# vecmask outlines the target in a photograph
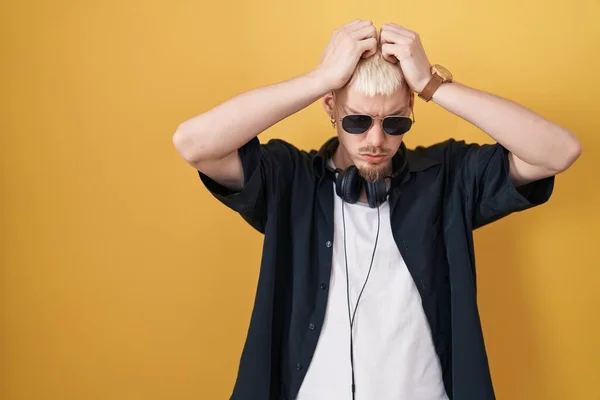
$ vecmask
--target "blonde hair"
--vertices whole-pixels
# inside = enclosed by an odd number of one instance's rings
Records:
[[[407,85],[405,81],[401,70],[399,64],[393,64],[384,59],[380,50],[373,55],[365,59],[361,57],[350,80],[347,85],[352,87],[365,95],[372,96],[379,94],[384,95],[390,95]]]

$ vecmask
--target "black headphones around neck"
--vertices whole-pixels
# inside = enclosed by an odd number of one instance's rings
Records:
[[[374,182],[366,181],[360,174],[358,169],[355,165],[351,165],[345,170],[335,170],[338,174],[335,183],[336,193],[345,203],[353,204],[358,201],[363,187],[365,188],[366,195],[369,207],[374,208],[378,207],[386,201],[388,193],[387,186],[385,180]]]
[[[385,179],[375,182],[366,181],[360,174],[359,170],[354,164],[344,170],[337,168],[333,171],[336,175],[335,182],[336,193],[345,203],[354,204],[359,200],[362,189],[364,187],[369,207],[376,208],[383,204],[387,199],[389,192]],[[386,179],[390,179],[390,190],[396,181],[403,173],[407,164],[406,149],[403,142],[398,152],[394,157],[393,163],[394,171],[391,176],[387,176]],[[333,155],[333,151],[329,154]]]

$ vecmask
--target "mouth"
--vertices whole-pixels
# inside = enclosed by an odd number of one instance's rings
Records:
[[[375,154],[377,155],[371,154],[361,154],[361,157],[365,160],[371,163],[378,163],[382,161],[386,158],[386,155],[380,154]]]

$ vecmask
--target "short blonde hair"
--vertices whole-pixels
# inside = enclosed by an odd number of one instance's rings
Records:
[[[406,83],[399,64],[393,64],[384,59],[380,50],[373,55],[365,59],[361,57],[350,80],[347,85],[352,87],[365,95],[372,96],[379,94],[384,95],[391,95],[396,91],[406,86]]]

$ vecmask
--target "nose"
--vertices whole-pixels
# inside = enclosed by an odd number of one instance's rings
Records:
[[[366,140],[368,144],[374,147],[382,147],[383,144],[386,138],[386,135],[382,128],[380,121],[374,121],[374,122],[370,129],[367,133]]]

